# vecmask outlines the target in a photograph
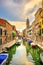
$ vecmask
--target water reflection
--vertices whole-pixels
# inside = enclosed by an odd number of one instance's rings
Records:
[[[33,63],[28,61],[27,57],[26,48],[25,46],[21,44],[18,48],[17,46],[16,54],[14,54],[11,61],[11,65],[30,65],[28,64],[33,65]]]

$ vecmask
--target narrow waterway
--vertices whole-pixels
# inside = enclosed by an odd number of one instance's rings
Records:
[[[16,52],[13,56],[11,62],[10,60],[11,65],[35,65],[33,63],[28,60],[26,51],[26,47],[22,44],[16,48]]]

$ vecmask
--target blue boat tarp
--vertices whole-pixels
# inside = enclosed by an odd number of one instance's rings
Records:
[[[27,42],[32,43],[34,41],[31,40],[27,40]]]
[[[0,54],[0,64],[9,56],[7,54]]]

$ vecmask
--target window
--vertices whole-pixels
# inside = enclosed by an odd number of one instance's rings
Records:
[[[43,10],[41,13],[41,17],[43,18]]]
[[[7,30],[5,30],[5,35],[7,35]]]
[[[2,43],[2,39],[0,39],[0,46]]]
[[[42,19],[42,23],[43,25],[43,21]]]
[[[39,23],[36,23],[37,26]]]
[[[42,35],[43,33],[43,27],[42,29]]]
[[[2,35],[2,29],[0,27],[0,35]]]
[[[41,28],[41,25],[39,23],[39,28]]]
[[[40,28],[39,35],[40,37],[41,35],[41,30]]]
[[[31,35],[31,34],[32,33],[28,34]]]
[[[27,31],[30,32],[31,32],[31,30]]]

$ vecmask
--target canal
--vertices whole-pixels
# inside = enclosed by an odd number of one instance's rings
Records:
[[[33,65],[43,65],[41,64],[40,55],[41,51],[42,52],[38,47],[34,48],[32,48],[26,41],[24,46],[24,44],[18,45],[15,44],[15,45],[8,50],[8,52],[9,56],[8,61],[6,65],[30,65],[28,64]]]

